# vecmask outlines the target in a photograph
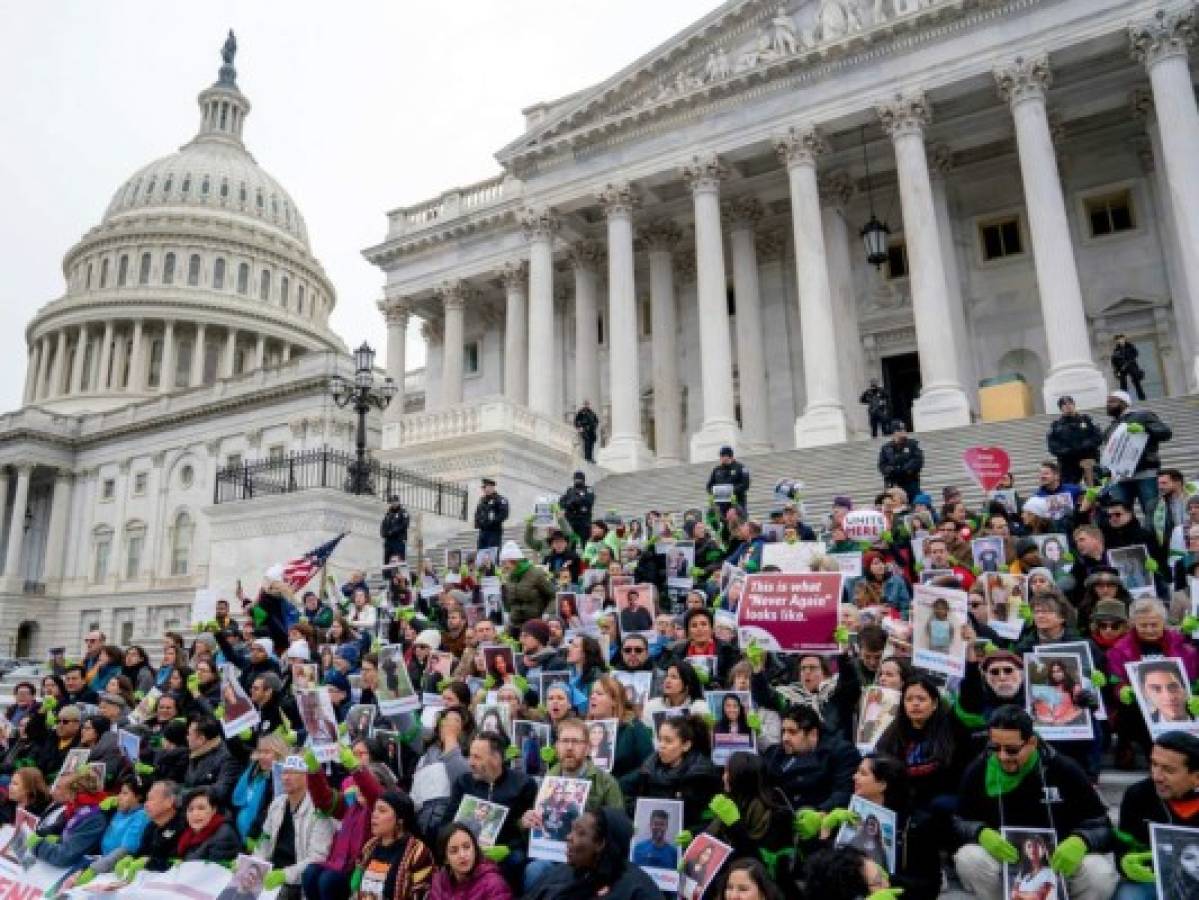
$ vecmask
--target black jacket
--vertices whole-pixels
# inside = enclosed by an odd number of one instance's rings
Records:
[[[1082,768],[1075,762],[1041,743],[1041,766],[1030,773],[1009,793],[993,798],[987,795],[985,780],[988,753],[978,757],[967,766],[958,792],[959,804],[954,819],[956,835],[961,843],[976,843],[982,828],[1012,827],[1055,830],[1059,842],[1076,835],[1084,840],[1091,853],[1107,853],[1112,849],[1114,834],[1104,804]]]
[[[1102,437],[1102,443],[1105,443],[1117,426],[1122,423],[1136,423],[1142,425],[1150,437],[1143,452],[1136,473],[1137,477],[1147,477],[1156,473],[1161,466],[1159,444],[1172,439],[1172,429],[1151,411],[1143,409],[1127,409],[1120,417],[1112,420]]]
[[[592,513],[595,501],[594,491],[589,487],[585,486],[580,488],[572,485],[559,497],[559,502],[563,515],[576,531],[575,523],[589,523],[592,518]],[[586,533],[579,535],[581,539],[586,539]]]
[[[182,858],[183,861],[198,861],[222,863],[236,859],[241,851],[241,843],[236,831],[229,822],[225,820],[209,838],[199,845],[191,847]]]
[[[500,531],[509,514],[509,505],[507,499],[497,493],[492,495],[481,497],[478,501],[474,515],[474,526],[477,530],[488,531]]]
[[[143,831],[141,843],[135,856],[149,858],[146,867],[149,871],[160,872],[167,871],[172,865],[172,860],[177,857],[176,851],[179,838],[187,826],[184,810],[180,809],[172,820],[163,828],[151,821]]]
[[[820,737],[817,747],[809,753],[787,754],[781,743],[770,746],[761,754],[769,787],[780,789],[794,809],[813,808],[822,811],[847,807],[853,792],[853,775],[860,761],[860,755],[855,747],[836,734],[824,733]]]
[[[886,441],[879,450],[878,468],[888,485],[911,481],[919,478],[924,464],[923,453],[917,441],[907,437],[901,445],[893,441]]]
[[[386,546],[397,546],[406,542],[408,537],[409,521],[409,515],[402,505],[397,505],[385,514],[380,526],[380,535]]]
[[[662,799],[681,800],[684,804],[683,827],[697,834],[702,828],[702,816],[713,797],[722,790],[721,770],[712,763],[709,757],[693,749],[673,768],[662,763],[657,753],[652,754],[642,765],[635,776],[629,780],[631,789],[626,794],[626,804],[632,807],[636,799],[641,797]]]
[[[454,782],[449,806],[449,810],[457,810],[463,797],[470,796],[482,799],[508,807],[509,811],[496,842],[501,845],[514,846],[523,839],[518,823],[524,814],[533,807],[537,793],[537,783],[522,772],[507,768],[495,785],[479,779],[469,772],[460,775]]]
[[[877,417],[885,417],[889,414],[890,402],[888,394],[881,387],[875,386],[869,388],[861,394],[859,402],[868,406],[869,415]]]
[[[580,408],[576,413],[574,417],[573,423],[576,430],[582,432],[590,439],[594,440],[598,432],[599,420],[595,412],[589,408]]]
[[[184,788],[207,787],[213,788],[217,803],[224,809],[229,809],[234,788],[241,774],[241,767],[222,743],[208,752],[190,757],[184,781]]]
[[[1134,378],[1142,378],[1144,374],[1137,361],[1139,354],[1135,346],[1130,342],[1126,341],[1121,345],[1116,345],[1113,349],[1111,356],[1111,363],[1114,374],[1118,376],[1125,374]]]
[[[586,870],[577,870],[566,863],[560,863],[553,866],[531,891],[523,895],[523,900],[562,900],[566,898],[598,897]],[[637,865],[627,863],[618,879],[606,889],[603,895],[604,900],[660,900],[662,893],[652,879]]]
[[[732,485],[735,499],[738,506],[745,510],[750,481],[750,472],[741,462],[735,460],[731,463],[718,465],[713,468],[707,483],[707,493],[712,494],[714,485]]]
[[[1150,844],[1150,823],[1167,824],[1180,827],[1199,828],[1199,812],[1189,818],[1180,818],[1157,794],[1151,779],[1147,778],[1128,787],[1121,801],[1119,817],[1119,829],[1132,836],[1148,848]]]
[[[1078,413],[1072,416],[1062,415],[1051,424],[1047,440],[1048,451],[1055,457],[1076,462],[1085,459],[1097,459],[1100,445],[1101,431],[1089,415]]]

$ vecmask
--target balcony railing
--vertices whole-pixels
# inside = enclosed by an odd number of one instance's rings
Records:
[[[251,461],[218,469],[214,490],[214,505],[322,488],[353,493],[358,476],[355,454],[324,447],[290,454],[277,458]],[[464,486],[441,481],[371,459],[363,493],[384,501],[395,495],[409,511],[419,510],[462,520],[467,518],[468,489]]]

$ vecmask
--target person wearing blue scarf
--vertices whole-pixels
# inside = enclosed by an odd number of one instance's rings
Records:
[[[234,824],[243,842],[258,837],[269,806],[274,797],[273,780],[273,766],[286,758],[290,751],[285,741],[277,735],[265,735],[260,737],[252,756],[253,762],[245,769],[235,785],[232,797],[232,805],[237,811]]]

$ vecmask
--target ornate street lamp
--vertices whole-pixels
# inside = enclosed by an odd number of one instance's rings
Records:
[[[865,140],[865,128],[862,127],[862,144],[868,199],[870,210],[870,218],[860,231],[866,252],[867,262],[878,268],[889,259],[887,242],[890,231],[887,225],[877,219],[873,205],[872,189],[867,151]]]
[[[358,417],[356,440],[356,459],[350,468],[350,491],[356,494],[370,494],[374,492],[371,474],[371,468],[366,455],[366,416],[373,406],[381,411],[386,409],[397,392],[397,387],[390,377],[384,379],[381,384],[376,384],[373,368],[375,352],[365,341],[354,353],[355,370],[353,381],[338,375],[330,377],[329,388],[335,403],[341,408],[352,406]]]

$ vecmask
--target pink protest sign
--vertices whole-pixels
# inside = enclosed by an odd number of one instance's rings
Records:
[[[996,490],[1010,469],[1010,458],[1008,453],[1000,447],[970,447],[963,452],[963,461],[967,470],[982,490],[988,492]]]
[[[748,575],[738,610],[738,622],[742,648],[752,641],[774,652],[798,651],[835,652],[838,648],[833,636],[838,620],[838,607],[842,590],[842,573],[815,572],[811,573],[761,573]]]

